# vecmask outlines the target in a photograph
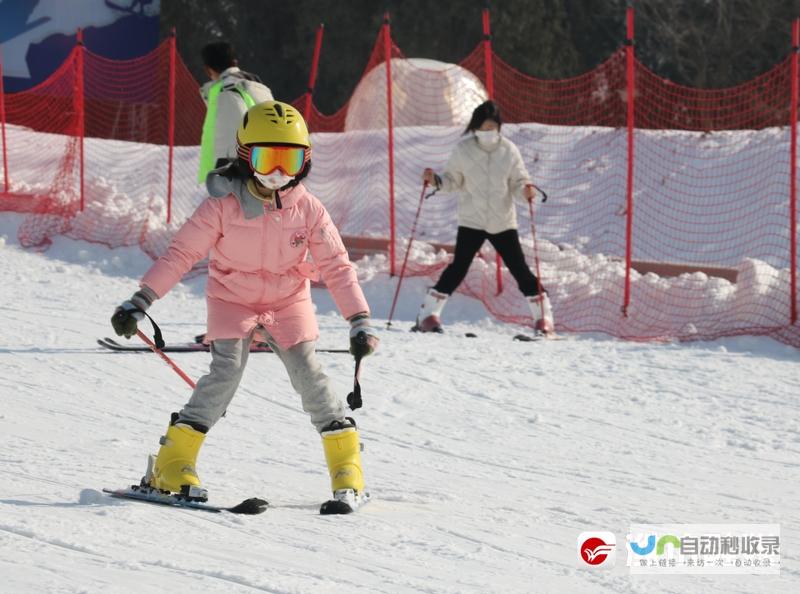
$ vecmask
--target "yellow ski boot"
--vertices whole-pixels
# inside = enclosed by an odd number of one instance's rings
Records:
[[[177,415],[173,415],[173,420],[167,430],[166,435],[160,439],[161,447],[157,455],[149,457],[147,473],[143,482],[155,489],[172,493],[180,494],[190,500],[199,501],[207,501],[208,495],[207,490],[201,486],[200,480],[195,469],[197,456],[205,438],[205,433],[197,430],[188,424],[175,423]]]
[[[350,513],[368,501],[369,496],[364,489],[364,481],[360,455],[361,448],[357,429],[355,423],[350,417],[343,421],[335,421],[328,426],[321,433],[325,455],[331,479],[333,498],[322,505],[319,512],[324,515]]]

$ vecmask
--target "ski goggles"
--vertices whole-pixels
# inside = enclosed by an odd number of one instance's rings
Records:
[[[254,172],[264,175],[271,173],[276,170],[281,170],[285,175],[294,176],[300,173],[310,158],[311,148],[292,146],[250,146],[240,148],[239,152],[241,157],[246,159]]]

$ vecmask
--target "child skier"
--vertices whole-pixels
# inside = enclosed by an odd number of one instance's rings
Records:
[[[205,200],[175,235],[168,249],[145,274],[136,293],[116,309],[111,321],[116,333],[130,338],[152,302],[166,294],[193,265],[209,255],[207,295],[208,319],[207,338],[211,343],[212,360],[209,373],[201,378],[187,404],[173,416],[143,485],[195,500],[207,501],[207,490],[202,487],[195,468],[198,452],[208,432],[225,412],[236,391],[248,360],[249,346],[254,337],[267,342],[285,365],[294,389],[301,395],[303,409],[321,436],[334,496],[333,500],[349,512],[365,499],[358,432],[354,421],[347,416],[314,354],[318,328],[310,293],[310,279],[316,279],[319,271],[343,316],[350,321],[350,351],[357,357],[367,356],[378,346],[378,338],[369,322],[369,308],[339,234],[324,206],[299,182],[309,173],[311,148],[306,124],[297,110],[287,103],[268,101],[248,109],[237,131],[238,161],[210,173],[206,183],[211,197]],[[314,263],[305,261],[309,251]]]
[[[455,148],[443,172],[439,175],[429,168],[424,169],[423,181],[445,192],[460,191],[457,234],[454,259],[444,271],[436,285],[428,291],[420,308],[413,330],[424,332],[442,332],[441,313],[448,298],[464,279],[475,255],[487,238],[493,245],[517,282],[530,307],[536,332],[547,335],[552,333],[554,328],[551,306],[546,292],[540,292],[540,283],[528,267],[519,241],[514,198],[524,198],[530,202],[535,198],[535,187],[531,182],[518,148],[500,133],[502,122],[499,108],[493,101],[487,101],[476,108],[464,133],[468,135]]]

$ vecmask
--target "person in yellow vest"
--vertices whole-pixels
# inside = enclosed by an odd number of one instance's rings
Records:
[[[200,165],[198,173],[198,183],[205,183],[207,174],[212,170],[236,159],[237,155],[236,133],[244,115],[251,106],[274,99],[270,90],[257,75],[239,69],[233,46],[229,42],[219,41],[205,45],[201,52],[205,70],[210,79],[200,90],[203,99],[207,106],[207,111],[202,131]]]

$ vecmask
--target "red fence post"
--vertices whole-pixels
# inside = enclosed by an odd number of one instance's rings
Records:
[[[798,233],[797,224],[797,139],[798,109],[798,53],[800,49],[800,19],[794,19],[792,31],[792,53],[790,65],[791,87],[790,126],[790,198],[789,202],[790,212],[790,323],[795,324],[798,318],[797,303],[797,237]]]
[[[626,246],[624,300],[622,311],[623,315],[627,318],[630,301],[630,290],[632,258],[633,203],[634,161],[635,89],[634,40],[634,10],[632,6],[628,6],[627,11],[626,61],[627,95],[627,171],[626,194]]]
[[[168,92],[168,164],[167,187],[167,224],[171,223],[172,213],[173,160],[174,156],[175,109],[175,90],[176,68],[176,31],[174,27],[170,31],[169,48],[169,69]]]
[[[387,87],[387,113],[388,147],[389,196],[390,242],[389,246],[390,256],[390,276],[395,276],[396,240],[395,202],[394,181],[394,148],[393,125],[392,80],[391,63],[392,45],[389,12],[384,15],[383,35],[384,45],[384,55],[386,67]]]
[[[4,98],[3,70],[3,62],[2,49],[0,46],[0,132],[2,139],[2,156],[4,176],[4,192],[8,194],[9,188],[9,178],[8,169],[7,148],[6,125],[5,96]]]
[[[309,77],[308,85],[303,113],[304,119],[309,123],[311,112],[313,92],[317,75],[321,50],[321,46],[324,29],[324,24],[320,23],[316,33],[311,69]]]
[[[75,90],[75,99],[77,115],[77,129],[79,145],[79,182],[80,210],[83,211],[85,206],[85,188],[84,177],[85,173],[84,162],[85,113],[84,78],[84,66],[85,50],[82,29],[78,29],[76,41],[77,49],[77,56]]]
[[[494,99],[494,92],[493,69],[491,37],[490,24],[490,13],[488,8],[484,8],[482,13],[483,27],[483,38],[484,60],[486,83],[486,88],[490,99]]]
[[[484,64],[485,70],[485,80],[487,92],[490,100],[494,99],[493,60],[492,61],[493,54],[491,42],[490,17],[490,12],[488,7],[483,9],[482,13],[483,33]],[[501,294],[503,290],[502,269],[502,260],[498,252],[496,255],[496,281],[497,295]]]

